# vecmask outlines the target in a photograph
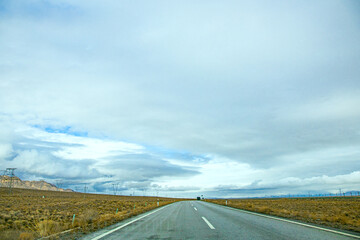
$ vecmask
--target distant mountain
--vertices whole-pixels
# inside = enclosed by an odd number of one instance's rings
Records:
[[[23,181],[19,178],[17,177],[13,177],[13,182],[12,184],[13,188],[32,189],[40,190],[55,191],[69,192],[73,192],[73,190],[69,189],[67,189],[59,188],[52,184],[42,180],[40,181]],[[1,185],[0,186],[3,187],[8,187],[10,182],[10,177],[8,176],[2,176],[0,181]]]

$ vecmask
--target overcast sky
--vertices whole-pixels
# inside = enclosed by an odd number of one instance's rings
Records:
[[[80,190],[86,182],[90,192],[112,193],[112,184],[117,184],[122,194],[182,196],[195,197],[200,194],[209,197],[243,197],[303,193],[318,193],[360,190],[360,2],[356,0],[281,1],[252,0],[246,1],[204,1],[70,0],[0,0],[0,169],[16,167],[16,174],[24,180],[44,180]]]

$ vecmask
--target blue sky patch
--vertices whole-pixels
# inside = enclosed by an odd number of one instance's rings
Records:
[[[77,136],[82,137],[88,137],[88,132],[78,131],[73,130],[71,126],[58,127],[48,126],[33,125],[33,127],[41,129],[49,133],[61,133],[69,135]]]

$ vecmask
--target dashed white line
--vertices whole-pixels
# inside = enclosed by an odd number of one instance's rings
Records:
[[[197,209],[198,208],[194,207],[195,211],[197,211]]]
[[[201,218],[205,221],[206,224],[207,222],[207,226],[208,225],[210,229],[215,229],[213,225],[204,217]]]

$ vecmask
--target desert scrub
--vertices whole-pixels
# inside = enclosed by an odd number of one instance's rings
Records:
[[[61,224],[52,220],[44,220],[40,222],[37,225],[38,232],[42,237],[51,235],[62,231],[62,229],[60,225]]]
[[[22,232],[21,234],[20,232],[19,239],[20,240],[34,240],[35,238],[33,233],[29,232]]]
[[[321,198],[290,198],[268,199],[234,199],[228,200],[228,206],[245,210],[268,214],[286,218],[290,218],[307,222],[319,224],[337,228],[360,232],[360,197],[323,197]],[[214,203],[224,205],[226,205],[226,200],[218,199],[214,200],[205,200]]]
[[[6,188],[0,188],[0,240],[12,239],[24,239],[34,239],[71,229],[75,229],[81,232],[89,232],[109,225],[127,218],[150,210],[157,207],[158,198],[160,206],[174,202],[176,199],[154,197],[120,196],[93,194],[87,194],[72,192],[59,192],[23,189],[13,189],[11,196]],[[74,225],[72,221],[75,213],[75,218]]]

